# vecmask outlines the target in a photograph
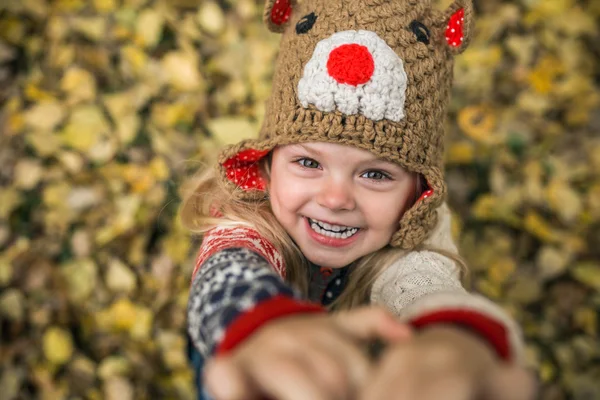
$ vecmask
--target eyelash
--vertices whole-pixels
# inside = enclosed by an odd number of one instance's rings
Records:
[[[378,170],[370,170],[365,172],[365,174],[376,173],[381,174],[382,178],[383,179],[366,178],[376,182],[388,180],[392,180],[391,176],[388,174],[382,171]],[[304,165],[303,166],[303,161],[310,161],[315,163],[319,166],[319,163],[313,159],[305,157],[303,157],[293,161],[298,164],[299,164],[301,168],[306,169],[317,169],[314,167],[308,167]]]

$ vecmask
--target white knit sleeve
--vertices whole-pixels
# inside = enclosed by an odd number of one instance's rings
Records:
[[[493,331],[496,339],[505,342],[511,360],[521,361],[523,345],[519,328],[502,308],[482,296],[471,294],[464,289],[460,281],[460,269],[453,260],[437,252],[424,250],[410,252],[395,262],[378,277],[373,286],[371,294],[371,303],[383,305],[403,320],[407,321],[422,320],[446,313],[464,319],[474,320],[473,325],[484,326],[487,336],[493,335],[487,331]],[[431,247],[457,253],[457,249],[451,238],[451,216],[447,205],[443,204],[438,210],[438,223],[434,231],[425,244]],[[485,320],[484,324],[475,320]],[[489,330],[489,325],[497,328]]]

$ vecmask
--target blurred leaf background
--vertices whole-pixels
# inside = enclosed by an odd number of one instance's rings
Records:
[[[261,24],[263,0],[0,0],[0,392],[3,399],[120,399],[149,398],[194,399],[193,375],[187,364],[185,350],[185,308],[195,242],[174,217],[182,194],[199,168],[212,162],[218,147],[256,134],[262,120],[279,39]],[[598,340],[600,291],[600,2],[592,0],[476,0],[478,34],[468,51],[457,59],[454,93],[448,122],[447,171],[451,205],[455,213],[454,232],[472,269],[471,287],[500,303],[520,322],[526,336],[528,362],[540,372],[543,399],[600,399],[600,345]]]

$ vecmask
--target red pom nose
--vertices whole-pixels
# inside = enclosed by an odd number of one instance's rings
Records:
[[[375,67],[373,58],[367,47],[356,44],[346,44],[336,48],[330,53],[327,65],[329,75],[338,82],[355,86],[366,83],[371,79]]]

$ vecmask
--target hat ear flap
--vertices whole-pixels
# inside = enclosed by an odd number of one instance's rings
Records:
[[[457,0],[447,8],[444,14],[445,32],[445,43],[449,48],[452,54],[456,55],[462,53],[468,46],[473,34],[474,24],[474,16],[472,0]]]
[[[296,0],[266,0],[263,18],[269,30],[275,33],[283,33],[289,22],[293,10],[297,2]]]

